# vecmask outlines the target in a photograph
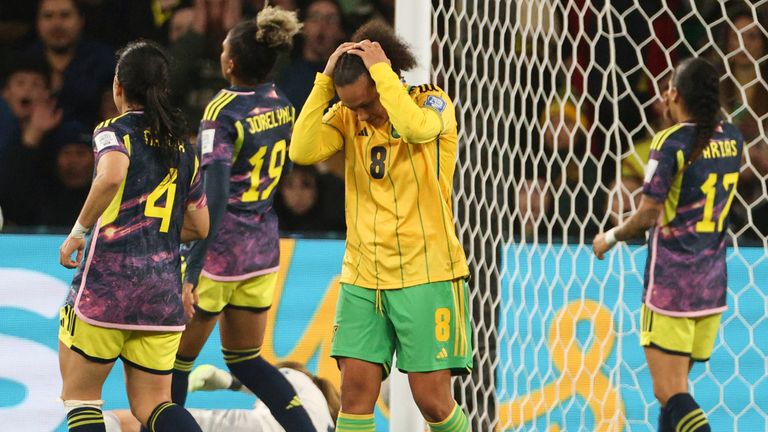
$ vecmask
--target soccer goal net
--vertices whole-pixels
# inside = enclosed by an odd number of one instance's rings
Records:
[[[460,125],[460,147],[455,192],[455,215],[471,264],[475,346],[475,370],[470,378],[457,380],[456,387],[476,431],[509,430],[655,431],[658,410],[639,338],[639,319],[646,248],[642,242],[617,246],[603,262],[595,259],[590,251],[593,235],[625,219],[638,203],[652,135],[669,125],[663,116],[660,95],[676,62],[691,55],[708,58],[721,72],[722,117],[738,125],[745,137],[745,156],[731,213],[728,304],[711,361],[692,368],[691,390],[708,415],[713,430],[768,430],[768,260],[765,253],[768,221],[768,137],[768,34],[765,15],[768,2],[584,0],[569,1],[537,0],[504,1],[446,0],[432,2],[433,78],[456,102]]]

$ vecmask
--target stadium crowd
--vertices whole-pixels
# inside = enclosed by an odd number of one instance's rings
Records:
[[[547,241],[542,235],[586,241],[602,227],[616,225],[620,214],[625,218],[639,203],[652,137],[672,124],[663,113],[662,93],[667,89],[672,65],[696,53],[718,67],[720,74],[722,118],[737,125],[745,137],[746,149],[733,210],[732,229],[739,241],[762,243],[768,233],[768,194],[765,187],[768,170],[768,97],[768,28],[768,8],[741,1],[727,2],[697,1],[694,9],[687,1],[641,2],[626,0],[611,2],[611,8],[620,16],[621,35],[611,39],[604,18],[598,17],[596,2],[577,0],[566,5],[540,0],[524,6],[518,16],[527,17],[521,28],[543,29],[539,32],[526,31],[527,39],[516,36],[516,63],[531,71],[516,78],[524,89],[543,89],[544,96],[528,94],[515,95],[516,108],[527,121],[530,113],[538,113],[534,125],[541,133],[534,133],[516,158],[525,179],[519,188],[509,191],[510,201],[516,203],[511,230],[516,239]],[[611,70],[619,70],[620,76],[614,83]],[[615,50],[615,58],[611,56],[611,43]]]
[[[0,6],[0,181],[0,202],[6,225],[26,230],[36,226],[66,227],[76,218],[90,187],[94,161],[90,150],[92,133],[96,124],[119,114],[112,100],[112,83],[115,67],[115,51],[129,41],[139,38],[151,39],[164,45],[174,58],[171,80],[173,104],[181,108],[187,122],[189,139],[194,141],[205,106],[219,89],[226,85],[221,76],[218,58],[224,36],[240,20],[250,17],[263,8],[265,0],[82,0],[41,0],[30,2],[3,2]],[[374,17],[390,22],[394,19],[394,0],[271,0],[270,4],[297,11],[304,26],[302,34],[298,36],[291,55],[281,59],[274,79],[299,111],[311,89],[314,74],[321,71],[330,55],[355,29]],[[283,230],[294,232],[345,232],[344,213],[337,211],[344,203],[343,158],[337,158],[315,166],[298,169],[284,177],[276,202]]]
[[[706,57],[722,69],[721,91],[724,116],[739,126],[746,140],[745,162],[733,207],[734,229],[740,240],[761,241],[768,233],[768,193],[764,185],[768,171],[768,144],[764,128],[768,125],[768,43],[763,10],[754,11],[742,2],[731,2],[725,10],[712,1],[696,3],[710,30],[694,18],[681,21],[685,42],[681,44],[674,31],[675,21],[690,14],[690,5],[680,0],[644,6],[655,18],[650,29],[632,1],[620,1],[612,7],[626,9],[627,37],[617,39],[617,49],[642,50],[642,56],[623,56],[617,60],[622,70],[630,71],[617,91],[632,93],[618,101],[622,117],[621,150],[608,149],[610,126],[614,120],[613,103],[601,98],[607,78],[597,66],[610,61],[594,17],[584,0],[579,0],[551,22],[530,22],[569,35],[555,44],[552,38],[532,41],[526,47],[539,53],[519,53],[521,57],[558,54],[564,61],[541,66],[541,83],[528,83],[552,87],[553,97],[533,102],[541,133],[527,144],[535,153],[542,152],[548,158],[521,156],[526,181],[509,193],[518,208],[512,229],[516,237],[546,233],[585,240],[637,207],[652,136],[669,125],[660,102],[670,69],[663,52],[672,52],[672,63],[703,47]],[[148,38],[165,44],[174,59],[172,99],[187,118],[190,140],[194,141],[205,105],[222,85],[218,54],[225,33],[241,19],[254,16],[265,0],[42,0],[30,2],[4,2],[0,8],[0,203],[7,226],[68,226],[87,195],[94,161],[88,149],[94,125],[118,114],[110,97],[116,48],[135,38]],[[335,47],[371,17],[394,22],[394,0],[272,0],[270,4],[297,11],[304,26],[289,57],[280,59],[274,79],[299,112],[311,89],[314,74],[321,71]],[[275,203],[283,232],[343,232],[344,170],[341,152],[329,160],[285,175]],[[707,31],[711,31],[718,44],[705,47]],[[618,159],[621,182],[610,166]],[[526,7],[535,10],[550,2],[543,0]],[[646,45],[651,30],[656,42]]]

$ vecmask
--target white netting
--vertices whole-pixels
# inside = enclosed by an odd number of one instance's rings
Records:
[[[638,336],[640,299],[646,251],[645,245],[622,245],[604,263],[593,259],[590,247],[592,235],[627,215],[638,198],[650,137],[665,124],[658,114],[658,94],[672,65],[691,54],[707,57],[722,71],[723,115],[741,128],[746,138],[745,159],[737,196],[731,212],[733,246],[729,251],[729,305],[711,363],[693,368],[692,391],[709,416],[713,430],[768,430],[768,261],[765,256],[768,215],[766,123],[768,119],[768,35],[764,15],[768,2],[664,1],[444,0],[433,2],[433,79],[455,99],[460,123],[460,147],[456,184],[456,217],[471,262],[476,354],[474,376],[457,383],[476,430],[655,430],[658,410]]]

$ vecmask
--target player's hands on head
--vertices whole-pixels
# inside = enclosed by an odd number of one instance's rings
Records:
[[[348,52],[351,54],[359,56],[363,61],[367,69],[369,69],[374,65],[382,62],[391,65],[391,61],[389,60],[381,46],[378,42],[372,42],[368,40],[364,40],[357,43]]]
[[[65,267],[70,269],[78,267],[82,260],[84,247],[85,247],[85,238],[75,238],[69,235],[60,248],[60,264]],[[72,260],[72,254],[77,252],[75,260]]]
[[[599,233],[593,240],[592,248],[594,253],[599,260],[605,259],[604,258],[605,253],[612,247],[606,242],[605,233]]]
[[[199,298],[198,294],[194,290],[194,285],[188,282],[184,282],[182,292],[182,300],[185,314],[189,320],[194,316],[195,312],[194,306],[198,303]]]
[[[324,74],[330,77],[332,77],[336,64],[338,60],[341,56],[352,48],[356,44],[351,42],[344,42],[333,52],[329,58],[323,73]]]

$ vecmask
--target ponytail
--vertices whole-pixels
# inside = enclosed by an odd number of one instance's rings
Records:
[[[180,149],[184,140],[186,126],[180,111],[171,107],[168,97],[169,89],[169,58],[159,46],[151,42],[144,40],[130,43],[120,51],[117,69],[117,79],[124,88],[127,101],[144,106],[144,120],[149,131],[148,141],[166,168],[178,168]]]
[[[719,123],[718,114],[720,110],[719,75],[714,67],[704,59],[698,58],[691,58],[682,62],[677,68],[673,80],[673,87],[677,88],[686,109],[691,116],[691,120],[696,124],[696,131],[692,148],[687,163],[691,164],[700,156],[709,143]]]

